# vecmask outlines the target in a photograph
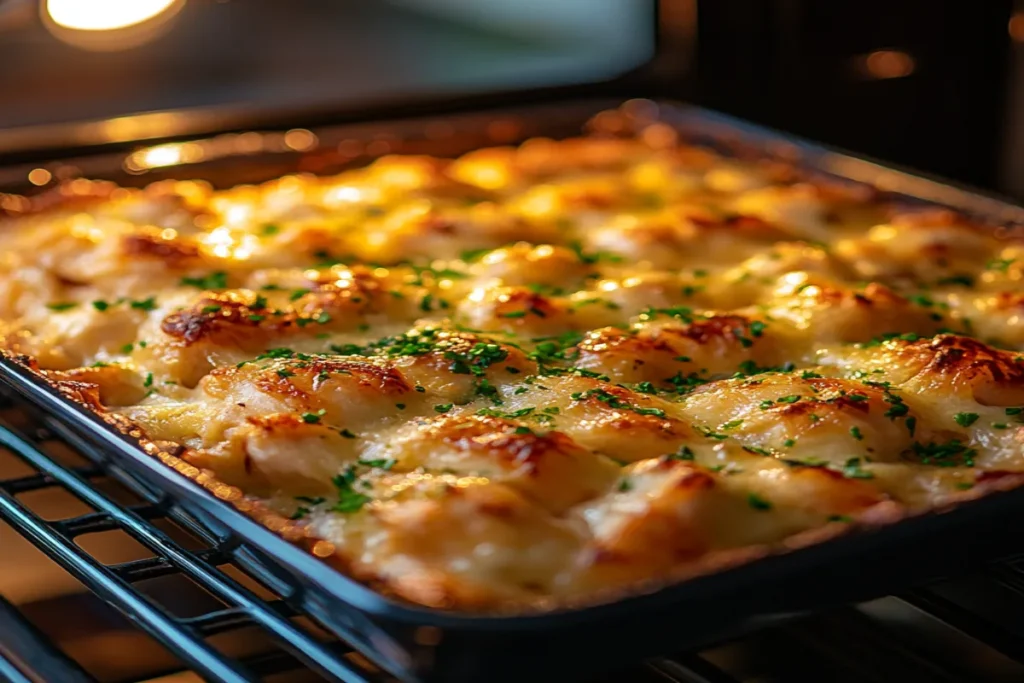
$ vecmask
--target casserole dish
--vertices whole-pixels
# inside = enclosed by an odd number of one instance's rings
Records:
[[[445,680],[478,680],[485,669],[490,679],[515,679],[540,659],[550,663],[553,656],[578,673],[581,661],[591,660],[594,669],[718,637],[743,623],[884,592],[908,580],[920,580],[963,561],[959,553],[949,553],[949,542],[968,537],[979,546],[1009,542],[1008,534],[988,538],[973,525],[1014,509],[1018,493],[994,494],[995,490],[1016,486],[1018,478],[1010,473],[951,496],[931,514],[914,514],[894,525],[903,513],[828,525],[788,542],[782,554],[759,552],[724,557],[685,582],[651,585],[583,606],[560,605],[541,614],[471,615],[429,610],[394,601],[342,577],[167,470],[167,464],[212,490],[216,497],[237,501],[239,493],[158,445],[147,441],[142,445],[165,464],[138,457],[135,443],[142,434],[122,418],[112,418],[118,431],[83,408],[90,400],[86,387],[71,380],[50,385],[15,357],[4,363],[4,383],[40,407],[61,413],[65,430],[107,448],[118,466],[137,472],[214,527],[247,541],[239,559],[257,571],[273,571],[293,586],[296,599],[330,627],[362,646],[370,658],[403,677]],[[261,138],[262,148],[278,146],[279,154],[267,154],[267,168],[247,162],[243,179],[231,164],[253,147],[217,152],[225,140],[193,143],[194,147],[159,147],[137,152],[127,158],[85,159],[74,163],[90,175],[108,175],[124,183],[124,173],[102,173],[99,166],[117,159],[122,170],[139,172],[155,166],[174,169],[154,172],[192,177],[201,173],[223,186],[280,175],[287,167],[323,172],[383,152],[421,152],[449,155],[494,142],[495,135],[507,142],[545,132],[558,137],[579,129],[583,120],[603,107],[586,105],[508,116],[469,116],[458,119],[288,133]],[[696,109],[633,101],[616,113],[599,113],[595,124],[620,130],[633,127],[657,136],[673,131],[736,156],[774,157],[838,179],[872,180],[884,190],[904,194],[903,201],[937,202],[1004,225],[1020,218],[1019,208],[879,167],[798,142],[788,141]],[[281,516],[253,510],[264,524],[297,539],[294,529],[282,527]],[[160,165],[168,159],[204,163]],[[8,207],[16,209],[21,199],[7,196]],[[960,508],[955,504],[968,498],[982,498]],[[827,568],[829,581],[812,580]],[[695,616],[679,623],[680,610]],[[755,509],[766,502],[750,500]]]

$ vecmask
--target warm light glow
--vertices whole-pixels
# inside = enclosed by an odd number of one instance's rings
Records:
[[[57,25],[67,28],[88,31],[100,31],[118,29],[136,25],[153,18],[168,10],[177,0],[48,0],[46,9],[50,17]]]
[[[286,132],[284,136],[284,143],[290,149],[297,151],[307,151],[315,147],[318,142],[317,136],[310,131],[305,129],[294,129]]]
[[[877,50],[859,59],[859,69],[865,77],[879,80],[905,77],[913,73],[916,68],[915,60],[905,52],[894,50]]]
[[[40,186],[46,185],[52,179],[52,175],[48,170],[41,168],[37,168],[28,173],[28,179],[33,185]]]
[[[1017,42],[1024,42],[1024,12],[1018,12],[1013,14],[1008,24],[1008,31],[1011,38]]]
[[[126,169],[134,172],[186,163],[193,163],[202,159],[205,155],[202,147],[197,143],[169,143],[140,150],[130,155],[125,162]]]

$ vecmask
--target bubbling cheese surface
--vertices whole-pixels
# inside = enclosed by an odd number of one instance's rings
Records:
[[[864,189],[813,182],[776,163],[735,161],[693,147],[654,149],[636,141],[593,138],[480,150],[455,160],[396,155],[333,177],[296,176],[216,192],[201,181],[161,182],[139,191],[76,180],[48,207],[7,218],[0,230],[0,341],[7,352],[31,356],[51,379],[94,385],[104,411],[128,417],[152,439],[180,443],[188,461],[288,519],[308,537],[328,542],[345,571],[410,601],[445,608],[492,609],[573,602],[713,564],[723,553],[781,547],[800,534],[923,511],[997,488],[1024,473],[1024,247],[944,210],[900,211]]]

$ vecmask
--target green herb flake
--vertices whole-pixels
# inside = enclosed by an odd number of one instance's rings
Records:
[[[1008,269],[1016,260],[1010,257],[1009,259],[993,259],[987,262],[985,269],[1000,272],[1007,272]]]
[[[156,297],[153,296],[148,298],[140,300],[130,301],[129,304],[132,309],[146,311],[148,312],[157,309]]]
[[[347,513],[353,513],[359,511],[368,503],[372,501],[370,497],[354,490],[355,474],[351,467],[332,479],[339,500],[330,508],[332,512]]]
[[[874,474],[863,469],[861,465],[861,458],[850,458],[845,463],[841,471],[844,476],[848,478],[859,479],[870,479],[874,478]]]
[[[326,414],[326,409],[321,409],[315,413],[309,412],[301,414],[301,419],[308,424],[316,424],[320,422],[322,416]]]
[[[357,462],[363,466],[385,470],[390,470],[395,465],[397,461],[393,459],[375,459],[365,460],[361,459]]]
[[[749,493],[747,499],[749,506],[755,510],[764,511],[772,509],[773,505],[767,500],[754,493]]]
[[[78,306],[78,304],[74,302],[56,302],[47,304],[46,303],[46,307],[52,311],[61,312],[69,310]]]
[[[695,453],[690,447],[683,445],[677,451],[665,457],[671,460],[691,461],[695,460]]]
[[[180,280],[181,286],[190,286],[205,290],[214,289],[225,289],[228,285],[228,277],[226,272],[218,271],[205,276],[195,277],[185,277]]]
[[[975,423],[980,417],[977,413],[960,412],[954,415],[954,421],[962,427],[968,427]]]

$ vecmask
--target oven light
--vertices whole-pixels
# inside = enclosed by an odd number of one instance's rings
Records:
[[[46,12],[55,23],[65,28],[88,31],[98,31],[120,29],[135,25],[151,19],[169,10],[178,0],[83,0],[46,0]]]
[[[175,18],[187,0],[40,0],[40,11],[43,24],[52,35],[62,41],[83,49],[103,51],[128,49],[150,42],[170,29]]]

